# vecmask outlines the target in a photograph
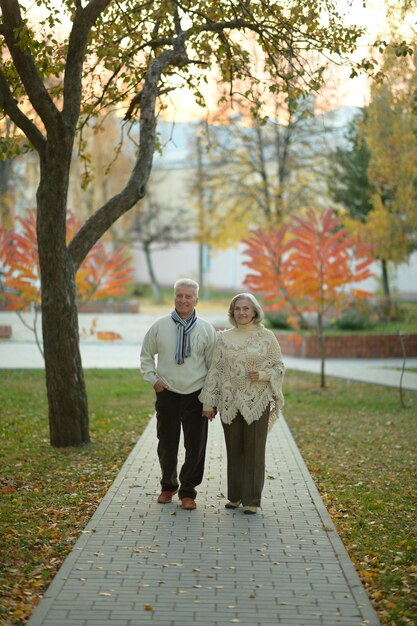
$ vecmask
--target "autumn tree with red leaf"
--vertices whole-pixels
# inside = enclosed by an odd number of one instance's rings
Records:
[[[131,267],[132,257],[127,255],[126,247],[122,245],[118,246],[114,251],[109,251],[101,239],[93,246],[80,267],[76,275],[77,297],[80,302],[95,301],[124,294],[126,289],[126,285],[132,281],[133,268]],[[67,242],[71,241],[82,225],[82,221],[70,211],[67,221]]]
[[[245,285],[255,293],[262,293],[266,310],[281,310],[285,307],[293,315],[296,326],[311,326],[308,316],[312,314],[317,318],[316,327],[319,341],[321,361],[321,387],[325,387],[325,347],[323,331],[324,317],[333,309],[341,309],[348,306],[352,298],[361,299],[371,296],[369,292],[351,287],[355,283],[359,283],[372,276],[370,265],[374,262],[369,248],[359,237],[353,238],[343,226],[341,221],[330,208],[318,214],[311,210],[303,217],[295,218],[290,226],[283,226],[278,229],[272,228],[267,231],[259,230],[246,240],[247,248],[244,252],[251,258],[245,264],[257,273],[247,274]]]
[[[35,334],[38,347],[42,350],[37,331],[36,316],[41,304],[40,273],[36,231],[36,209],[28,209],[25,216],[16,218],[18,225],[17,229],[0,229],[0,265],[2,272],[0,279],[2,299],[4,308],[21,313],[31,309],[36,313],[33,327],[22,320]],[[123,294],[132,277],[131,257],[127,256],[125,246],[119,246],[114,252],[108,250],[103,242],[99,241],[90,251],[76,275],[76,294],[79,302],[95,301]],[[69,211],[67,222],[67,239],[69,242],[81,226],[81,220]]]
[[[251,273],[246,276],[245,283],[252,291],[262,294],[266,309],[271,311],[284,309],[289,312],[296,326],[304,326],[305,322],[302,314],[302,310],[298,305],[297,298],[290,291],[283,274],[283,259],[290,246],[290,227],[286,223],[266,229],[259,229],[253,232],[250,238],[244,241],[248,246],[244,253],[251,258],[245,264],[257,273]]]

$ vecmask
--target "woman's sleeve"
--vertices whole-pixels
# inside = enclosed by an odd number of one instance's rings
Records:
[[[220,383],[222,376],[222,372],[224,368],[223,361],[223,342],[221,341],[220,334],[218,334],[217,342],[214,348],[213,356],[210,368],[207,375],[201,392],[199,395],[199,399],[205,407],[218,407],[220,398]]]
[[[276,407],[279,411],[284,405],[284,399],[282,391],[282,384],[285,372],[285,366],[283,362],[280,346],[274,334],[269,331],[268,335],[266,367],[259,372],[259,380],[268,381],[271,387]]]

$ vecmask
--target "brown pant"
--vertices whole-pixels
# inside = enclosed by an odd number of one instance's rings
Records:
[[[208,420],[202,416],[202,403],[197,399],[201,390],[188,394],[179,394],[166,389],[156,394],[156,412],[158,445],[157,450],[162,474],[161,483],[161,490],[175,491],[179,486],[179,498],[190,497],[195,498],[197,493],[195,487],[201,484],[203,478],[208,427]],[[182,427],[185,452],[185,459],[178,477],[177,472],[177,464],[181,429]]]
[[[241,501],[244,506],[260,506],[265,477],[265,453],[270,407],[268,406],[260,419],[248,425],[239,412],[230,425],[222,423],[224,431],[227,455],[227,479],[228,499],[233,502]]]

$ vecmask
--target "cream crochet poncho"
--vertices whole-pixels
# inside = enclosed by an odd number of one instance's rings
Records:
[[[248,424],[260,419],[269,403],[271,403],[270,426],[274,423],[278,413],[284,404],[282,385],[285,369],[279,344],[274,334],[263,326],[251,324],[219,332],[211,366],[199,397],[205,409],[217,407],[223,423],[230,424],[239,411]],[[259,381],[251,381],[248,375],[249,371],[259,371]]]

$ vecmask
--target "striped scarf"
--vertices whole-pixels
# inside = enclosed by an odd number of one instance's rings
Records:
[[[197,323],[197,317],[194,309],[192,313],[188,318],[184,319],[179,316],[175,309],[170,315],[177,326],[177,344],[175,358],[176,363],[180,364],[184,363],[184,359],[189,356],[190,356],[191,352],[190,338],[189,336],[191,332],[195,327]]]

